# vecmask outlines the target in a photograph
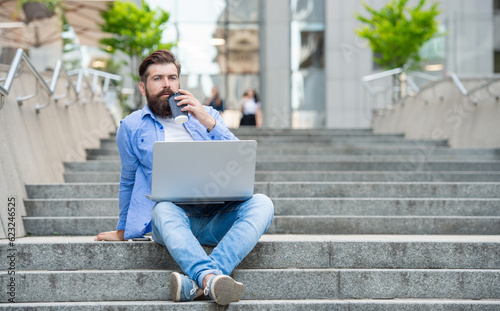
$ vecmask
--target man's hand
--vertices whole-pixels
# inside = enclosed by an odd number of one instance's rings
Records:
[[[124,239],[124,230],[115,230],[117,231],[113,231],[103,232],[97,235],[94,239],[94,241],[128,241]]]
[[[184,105],[188,105],[180,110],[185,111],[188,112],[209,130],[212,130],[216,123],[215,119],[204,109],[202,104],[189,92],[185,90],[181,89],[178,91],[184,95],[174,97],[175,100],[180,100],[177,106]]]

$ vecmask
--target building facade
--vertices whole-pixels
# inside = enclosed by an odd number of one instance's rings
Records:
[[[367,43],[355,35],[355,29],[361,25],[355,18],[357,13],[368,15],[360,0],[175,0],[147,0],[152,8],[161,8],[169,12],[170,16],[163,41],[177,43],[173,49],[183,65],[182,73],[182,87],[191,90],[202,101],[210,96],[213,86],[217,86],[225,102],[224,117],[230,127],[238,127],[240,102],[246,89],[252,87],[259,93],[262,104],[264,126],[274,128],[370,128],[373,110],[383,105],[385,100],[371,100],[360,82],[361,77],[383,71],[374,63],[372,53]],[[440,36],[427,44],[422,50],[427,75],[437,77],[452,71],[459,75],[491,75],[500,71],[500,0],[427,0],[429,2],[438,1],[440,10]],[[38,57],[37,49],[33,48],[29,55],[44,64],[55,63],[47,57],[61,54],[50,52]],[[364,0],[369,5],[378,9],[390,0]],[[410,0],[409,4],[414,7],[419,0]],[[133,81],[128,81],[125,86],[130,88]],[[0,57],[8,56],[5,51]],[[133,1],[140,5],[140,0]]]
[[[246,88],[255,87],[261,96],[265,127],[282,128],[369,128],[374,107],[360,82],[361,77],[382,71],[373,61],[373,55],[366,42],[357,37],[354,30],[361,24],[355,18],[356,13],[367,14],[360,1],[323,0],[174,0],[168,5],[151,2],[171,12],[167,39],[179,42],[175,50],[184,66],[182,81],[200,97],[209,96],[212,85],[217,85],[226,101],[226,108],[230,111],[238,111],[241,96]],[[492,75],[498,69],[500,45],[498,19],[499,0],[438,0],[441,11],[439,18],[441,36],[425,46],[422,52],[429,75],[439,76],[447,72],[454,72],[459,75]],[[378,8],[386,4],[388,0],[366,0],[367,5]],[[237,126],[237,114],[228,113],[227,118],[230,125]],[[419,1],[411,0],[409,5],[416,5]]]

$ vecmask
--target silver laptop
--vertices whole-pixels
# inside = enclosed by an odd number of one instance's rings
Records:
[[[253,140],[242,140],[238,141],[206,141],[184,142],[156,142],[153,147],[153,164],[151,196],[147,196],[154,201],[168,201],[176,203],[185,203],[200,204],[245,200],[253,196],[254,190],[255,169],[257,146],[257,142]]]

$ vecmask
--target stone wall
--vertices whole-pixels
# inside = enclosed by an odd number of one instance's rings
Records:
[[[0,238],[6,238],[10,228],[14,227],[17,238],[25,235],[21,217],[26,214],[23,202],[26,197],[25,184],[42,183],[63,183],[63,161],[84,161],[86,156],[85,148],[98,148],[100,139],[108,137],[111,132],[115,132],[116,127],[110,114],[103,103],[95,100],[87,100],[74,101],[75,95],[70,98],[54,102],[43,89],[39,88],[37,96],[19,106],[15,98],[33,94],[38,85],[29,70],[25,70],[23,74],[15,80],[9,95],[5,99],[4,105],[0,112],[0,212],[1,219],[0,228]],[[65,93],[65,81],[60,80],[56,94]],[[34,107],[38,104],[42,105],[48,103],[47,107],[36,112]],[[15,202],[15,221],[11,218],[13,210],[13,202]],[[75,103],[67,106],[65,104],[72,101]],[[83,94],[87,98],[90,94]]]
[[[447,139],[452,148],[500,148],[500,128],[499,124],[500,116],[500,80],[467,96],[462,95],[456,85],[450,79],[424,90],[418,95],[414,97],[409,97],[399,103],[385,109],[374,115],[372,125],[374,133],[404,133],[406,138],[413,139],[432,139],[436,140]],[[464,85],[469,91],[487,82],[485,78],[464,80]]]

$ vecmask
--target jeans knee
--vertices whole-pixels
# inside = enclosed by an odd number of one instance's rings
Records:
[[[254,198],[256,200],[256,204],[259,208],[259,210],[262,216],[269,220],[269,222],[272,221],[274,214],[274,205],[271,199],[267,196],[263,194],[256,194],[255,193]]]
[[[160,214],[167,209],[168,209],[168,205],[167,202],[159,202],[155,204],[152,210],[151,215],[152,220],[153,220],[159,217]]]
[[[158,220],[162,222],[166,222],[171,221],[175,219],[186,219],[187,217],[182,209],[174,204],[170,202],[159,202],[155,204],[152,210],[151,217],[152,221]]]

